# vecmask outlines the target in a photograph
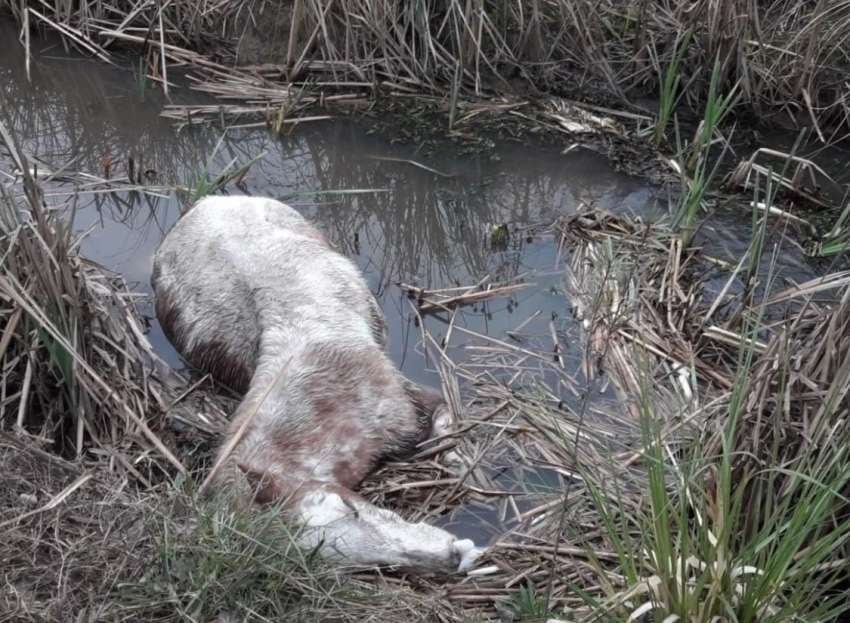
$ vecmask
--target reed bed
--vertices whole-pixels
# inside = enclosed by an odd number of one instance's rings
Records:
[[[823,142],[830,138],[832,128],[848,125],[846,37],[850,34],[850,5],[845,1],[828,2],[729,0],[684,5],[668,0],[653,1],[527,0],[516,3],[477,1],[424,2],[301,0],[273,3],[175,1],[166,4],[119,2],[73,5],[60,2],[21,2],[6,0],[1,5],[22,24],[24,44],[28,44],[30,28],[53,29],[73,46],[110,62],[117,46],[132,46],[144,52],[147,77],[169,90],[182,68],[197,70],[195,85],[229,99],[255,99],[290,111],[300,95],[360,99],[380,92],[444,97],[454,118],[458,101],[502,94],[588,98],[639,112],[629,101],[647,94],[661,97],[656,138],[660,141],[678,103],[699,109],[708,97],[714,73],[719,93],[741,90],[735,108],[760,116],[774,113],[794,125],[812,125]]]
[[[1,125],[0,133],[23,178],[23,198],[11,184],[2,186],[3,259],[0,285],[3,295],[4,330],[2,339],[3,375],[3,421],[49,440],[60,453],[80,456],[91,443],[111,447],[124,441],[136,447],[125,467],[135,472],[136,457],[144,461],[150,455],[163,459],[179,472],[186,469],[155,431],[161,426],[168,399],[155,367],[160,363],[143,334],[132,296],[118,277],[80,258],[69,225],[57,219],[44,203],[26,157]]]
[[[846,493],[849,482],[846,464],[850,386],[847,328],[848,280],[842,272],[774,293],[766,283],[764,300],[755,302],[743,277],[735,270],[715,300],[703,300],[697,276],[705,273],[707,261],[696,248],[683,247],[678,236],[649,236],[663,244],[635,244],[650,226],[583,214],[563,223],[564,233],[577,248],[570,275],[570,292],[581,301],[603,300],[586,322],[588,341],[600,355],[602,367],[618,390],[633,422],[641,428],[639,452],[616,453],[612,462],[623,461],[645,476],[640,496],[630,500],[621,486],[615,504],[602,497],[603,487],[588,480],[607,528],[607,545],[619,554],[623,585],[608,584],[605,598],[597,599],[591,620],[673,616],[692,621],[708,621],[719,615],[734,621],[836,620],[847,607],[841,596],[848,579],[844,571],[850,529]],[[596,465],[589,470],[613,481],[609,468]],[[772,316],[768,308],[784,305],[785,313]],[[598,564],[600,583],[609,571]],[[833,294],[816,303],[814,295]]]
[[[850,479],[846,463],[850,385],[847,331],[850,278],[844,271],[784,290],[767,288],[766,300],[753,304],[741,272],[722,268],[729,280],[720,293],[708,297],[703,282],[717,264],[664,226],[588,210],[559,222],[555,229],[567,254],[566,290],[580,329],[569,333],[551,323],[548,330],[524,322],[505,340],[478,334],[460,364],[448,357],[452,332],[468,332],[456,323],[457,309],[441,309],[446,325],[437,335],[423,328],[423,339],[461,418],[459,432],[427,443],[411,462],[386,465],[364,489],[371,498],[413,518],[433,520],[488,507],[494,535],[484,559],[468,577],[442,585],[447,599],[468,615],[580,621],[663,619],[674,615],[689,621],[712,621],[722,611],[733,621],[833,620],[848,607],[843,603],[850,526],[845,496]],[[412,288],[411,308],[419,312],[430,298]],[[769,323],[764,307],[786,309]]]

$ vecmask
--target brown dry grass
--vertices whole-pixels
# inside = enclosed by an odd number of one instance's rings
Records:
[[[762,116],[775,113],[793,125],[813,125],[824,140],[833,126],[846,126],[850,113],[847,102],[848,38],[850,31],[850,2],[789,0],[703,0],[685,5],[669,0],[619,2],[615,0],[526,0],[510,3],[470,0],[399,2],[392,0],[292,0],[288,3],[171,1],[160,10],[157,3],[104,2],[76,5],[59,2],[11,2],[1,2],[22,25],[56,30],[74,46],[107,60],[118,44],[137,46],[146,55],[149,77],[167,87],[174,68],[187,65],[199,70],[209,90],[231,78],[233,65],[243,65],[240,75],[254,78],[249,92],[225,92],[226,97],[269,102],[291,102],[299,90],[292,83],[304,82],[310,91],[326,97],[343,91],[342,98],[394,93],[398,95],[434,94],[447,98],[453,117],[459,95],[491,98],[497,94],[575,96],[612,101],[629,108],[635,96],[657,96],[676,55],[676,43],[688,38],[689,44],[677,69],[684,102],[695,110],[703,106],[715,63],[719,63],[720,93],[740,86],[739,110]],[[236,54],[250,38],[268,63],[240,64]]]
[[[439,621],[451,616],[451,609],[434,597],[412,591],[400,583],[372,575],[364,581],[325,566],[295,546],[292,533],[275,510],[244,517],[214,503],[199,504],[188,489],[174,482],[140,490],[137,483],[109,470],[104,462],[66,461],[43,449],[39,439],[0,431],[0,557],[3,561],[0,594],[0,621],[199,621],[263,620],[369,621]]]

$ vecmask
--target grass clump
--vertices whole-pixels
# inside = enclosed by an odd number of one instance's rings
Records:
[[[824,257],[832,256],[846,253],[850,253],[850,201],[847,204],[837,217],[827,233],[824,235],[822,240],[817,243],[812,251],[813,255]]]
[[[576,588],[586,597],[586,620],[740,621],[838,621],[850,608],[844,593],[850,581],[846,560],[850,535],[850,479],[848,414],[850,407],[850,290],[837,283],[838,295],[827,305],[814,304],[805,285],[772,295],[769,273],[763,302],[754,302],[751,277],[745,277],[738,295],[744,303],[719,318],[717,304],[706,305],[689,295],[667,299],[666,291],[686,293],[699,263],[693,250],[682,252],[674,241],[661,252],[619,238],[624,224],[611,226],[604,238],[614,245],[596,264],[574,263],[581,276],[574,284],[591,282],[628,313],[613,316],[607,303],[594,316],[588,336],[603,336],[600,356],[639,431],[637,444],[613,455],[628,464],[609,460],[581,466],[605,537],[588,555],[602,594],[589,593],[586,580]],[[768,324],[771,306],[799,298],[801,306],[784,321]],[[606,267],[614,256],[636,268],[626,276]],[[756,238],[750,251],[752,265],[761,265],[763,240]],[[614,563],[595,554],[599,550],[615,553]],[[585,239],[580,248],[602,246]],[[588,295],[574,286],[572,291],[583,300]]]
[[[658,110],[654,130],[654,142],[656,147],[660,147],[665,140],[667,129],[673,118],[681,97],[681,80],[682,76],[680,66],[691,39],[692,33],[686,31],[681,39],[677,39],[674,44],[675,50],[669,63],[663,71],[659,83],[659,93]]]
[[[19,428],[49,440],[57,452],[67,456],[79,456],[92,444],[121,445],[132,455],[140,452],[146,465],[153,456],[181,472],[186,469],[158,434],[167,404],[168,370],[155,355],[142,330],[143,324],[121,279],[80,257],[72,221],[64,221],[45,205],[41,189],[29,173],[30,165],[4,126],[0,125],[0,139],[25,177],[22,190],[10,184],[0,186],[0,315],[4,322],[0,353],[6,364],[0,377],[3,396],[14,397],[15,410],[4,408],[0,415],[2,425]]]
[[[605,522],[613,532],[610,540],[623,569],[629,569],[623,586],[608,585],[606,598],[593,601],[598,620],[637,620],[650,614],[655,620],[680,620],[707,623],[718,619],[737,622],[834,621],[850,609],[843,592],[850,577],[843,563],[849,532],[845,492],[850,478],[846,443],[831,452],[798,460],[793,469],[780,467],[779,456],[761,456],[765,471],[744,477],[741,473],[732,413],[722,413],[730,419],[727,429],[719,434],[723,447],[720,456],[707,453],[710,444],[701,439],[676,455],[662,433],[663,424],[646,406],[642,419],[649,490],[637,509],[618,507],[597,492],[595,498]],[[795,478],[794,486],[785,492],[776,487],[779,474]],[[733,391],[745,392],[743,385]]]
[[[192,175],[186,186],[177,188],[178,193],[183,198],[185,206],[191,206],[204,197],[215,194],[223,190],[231,183],[244,192],[245,190],[244,179],[253,164],[266,156],[265,151],[240,164],[238,155],[228,160],[218,173],[213,173],[214,163],[222,148],[226,134],[222,134],[204,166]]]
[[[236,511],[222,501],[196,504],[178,492],[176,502],[190,505],[185,513],[171,508],[153,517],[152,531],[157,557],[140,582],[120,586],[117,597],[122,607],[145,619],[178,617],[188,621],[222,618],[236,620],[317,620],[355,621],[379,613],[388,620],[400,620],[404,616],[420,621],[429,611],[413,616],[406,609],[414,595],[390,590],[382,590],[371,584],[359,582],[331,567],[312,552],[302,550],[295,544],[295,530],[284,521],[278,507],[248,513]]]
[[[534,588],[530,586],[522,586],[509,602],[510,608],[519,621],[527,622],[538,621],[544,621],[551,614],[545,596],[541,596],[536,593]]]
[[[682,190],[678,206],[673,214],[673,227],[679,231],[685,244],[690,242],[699,217],[699,212],[722,164],[725,146],[720,156],[712,159],[712,148],[716,141],[715,137],[718,133],[725,118],[730,114],[738,95],[738,84],[725,94],[718,92],[719,88],[721,65],[718,59],[715,63],[712,73],[703,117],[697,128],[692,143],[687,147],[683,147],[678,139],[678,158],[675,167],[682,181]],[[679,135],[679,130],[677,126],[677,140]],[[721,136],[720,141],[726,143]]]

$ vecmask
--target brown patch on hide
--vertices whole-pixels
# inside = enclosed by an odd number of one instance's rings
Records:
[[[380,441],[363,439],[355,452],[348,453],[360,463],[347,480],[354,483],[363,478],[382,461],[403,459],[413,454],[420,443],[429,438],[432,432],[434,412],[445,403],[440,392],[403,379],[398,371],[386,364],[385,356],[375,348],[363,347],[352,350],[325,344],[314,347],[309,357],[309,367],[314,371],[306,378],[305,390],[312,403],[320,426],[341,426],[346,420],[363,422],[364,430],[371,430],[379,436]],[[363,410],[374,409],[384,399],[399,401],[393,409],[384,408],[381,413],[368,413]],[[343,442],[348,434],[328,428],[329,432]],[[365,435],[358,427],[351,435]]]
[[[396,390],[400,387],[396,371],[383,365],[378,361],[373,360],[373,365],[368,373],[367,379],[369,390],[378,395],[384,395],[386,392]]]
[[[279,479],[268,472],[262,472],[251,468],[241,463],[237,463],[238,467],[243,473],[253,493],[253,502],[261,505],[268,504],[285,499],[289,494],[288,489],[283,486]]]
[[[314,398],[313,392],[308,390],[308,394],[315,416],[320,422],[331,421],[344,416],[348,406],[353,404],[357,397],[349,391],[344,392],[343,395],[321,395]],[[324,391],[333,393],[333,389],[325,386]]]
[[[175,347],[178,351],[182,352],[184,344],[180,322],[180,313],[173,299],[167,290],[160,290],[155,286],[156,278],[154,274],[154,287],[156,292],[155,309],[155,313],[166,337]]]
[[[356,466],[346,460],[341,460],[336,463],[332,471],[335,482],[344,487],[351,488],[357,486],[366,477],[363,474],[364,466],[360,465]]]
[[[180,354],[194,367],[203,372],[211,374],[215,380],[241,394],[247,392],[252,376],[252,371],[242,358],[233,354],[224,342],[216,341],[202,342],[189,352],[186,348],[185,330],[181,320],[181,314],[173,298],[168,290],[156,290],[155,313],[166,337]]]
[[[188,361],[195,367],[212,375],[215,380],[229,387],[240,394],[246,393],[249,387],[252,376],[251,370],[241,358],[232,354],[225,343],[218,341],[201,342],[196,347],[186,354]]]
[[[355,409],[359,408],[360,398],[363,382],[369,382],[372,389],[379,389],[391,381],[380,367],[380,353],[373,349],[363,348],[350,350],[331,344],[318,344],[307,351],[304,355],[305,371],[304,392],[310,402],[317,419],[321,421],[357,417]]]
[[[419,444],[431,437],[435,411],[440,407],[446,404],[442,394],[431,388],[422,386],[405,379],[404,388],[407,397],[414,411],[414,421],[387,431],[381,457],[381,461],[394,460],[403,460],[415,453]]]
[[[404,385],[407,395],[416,411],[418,423],[423,426],[427,421],[427,426],[430,432],[433,420],[433,415],[438,408],[446,404],[444,399],[442,393],[432,388],[419,385],[407,380]]]
[[[323,449],[327,436],[327,431],[322,427],[315,427],[308,432],[294,437],[288,429],[276,429],[271,439],[271,444],[274,452],[276,464],[286,464],[290,466],[303,459],[304,455],[313,455]]]
[[[373,337],[382,350],[386,348],[388,337],[388,332],[384,316],[381,308],[374,296],[370,296],[369,304],[370,316],[370,327]]]
[[[361,346],[347,349],[334,343],[313,344],[304,354],[301,389],[310,406],[310,428],[296,432],[281,430],[271,441],[276,456],[297,466],[309,458],[323,462],[322,472],[345,487],[356,487],[377,466],[381,458],[395,457],[410,453],[417,443],[430,434],[433,410],[443,402],[438,393],[411,384],[410,391],[400,374],[387,361],[384,354],[374,346]],[[411,392],[416,396],[418,406],[414,407],[410,396]]]
[[[364,435],[360,426],[344,418],[335,420],[323,420],[311,431],[294,436],[288,431],[281,431],[273,436],[271,443],[271,462],[278,472],[292,474],[293,481],[297,480],[296,474],[303,474],[306,470],[304,464],[307,458],[321,457],[324,466],[322,471],[329,471],[333,481],[347,487],[357,486],[373,469],[381,445]]]

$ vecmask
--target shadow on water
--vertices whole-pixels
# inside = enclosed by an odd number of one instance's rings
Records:
[[[157,115],[164,101],[161,93],[135,77],[130,60],[118,68],[68,54],[55,40],[40,41],[43,48],[32,58],[31,81],[26,77],[24,57],[13,27],[0,21],[0,113],[28,153],[53,170],[63,167],[100,176],[127,177],[130,159],[151,185],[187,184],[206,168],[215,151],[210,170],[217,171],[234,159],[244,163],[265,152],[243,181],[243,192],[286,200],[325,229],[333,243],[361,266],[388,319],[392,357],[408,377],[433,386],[440,381],[422,352],[420,337],[408,303],[396,282],[432,288],[472,285],[488,274],[494,282],[522,276],[534,285],[512,296],[462,310],[455,324],[499,338],[534,315],[524,332],[548,338],[551,321],[569,346],[572,323],[562,289],[562,269],[553,239],[542,232],[557,216],[572,213],[582,204],[647,215],[660,212],[667,199],[642,182],[615,172],[604,157],[578,148],[565,155],[554,148],[503,143],[490,155],[463,154],[449,145],[419,157],[414,146],[393,145],[353,120],[301,126],[290,136],[276,136],[263,129],[177,129]],[[180,216],[183,206],[173,192],[95,194],[81,185],[50,183],[47,194],[50,207],[73,211],[76,230],[86,235],[81,247],[86,256],[124,275],[131,287],[148,294],[152,256],[164,234]],[[468,507],[450,521],[454,531],[472,537],[499,530],[500,509]],[[507,488],[532,492],[562,488],[561,475],[542,471],[526,474],[508,468],[492,477]],[[718,220],[706,231],[738,258],[747,233],[735,235],[735,223]],[[181,363],[152,317],[149,339],[171,364]],[[505,223],[513,232],[506,249],[492,250],[489,234],[493,225]],[[449,349],[453,359],[462,360],[469,337],[454,331]],[[403,160],[421,161],[441,173],[428,172]],[[438,340],[443,331],[437,319],[427,320]],[[0,170],[9,173],[11,164],[0,153]],[[576,344],[565,355],[579,357]],[[150,302],[144,310],[152,316]]]

